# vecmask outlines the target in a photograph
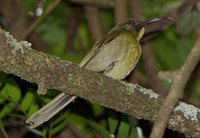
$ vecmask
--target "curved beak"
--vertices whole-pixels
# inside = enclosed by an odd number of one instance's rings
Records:
[[[174,19],[170,17],[157,17],[159,18],[155,18],[141,23],[143,27],[151,24],[154,23],[164,20],[169,20],[174,21]]]
[[[170,17],[158,17],[147,21],[141,22],[140,21],[137,25],[136,23],[136,29],[140,30],[141,28],[149,25],[157,22],[165,20],[169,20],[174,21],[174,19]]]

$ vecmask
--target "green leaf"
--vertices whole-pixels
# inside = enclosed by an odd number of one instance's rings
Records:
[[[95,116],[99,116],[103,114],[105,110],[104,109],[103,107],[97,104],[93,104],[92,107],[92,111],[94,112]]]
[[[118,123],[119,121],[112,117],[109,117],[108,119],[109,129],[112,134],[114,134],[118,126]]]
[[[47,104],[48,103],[53,99],[45,96],[47,95],[42,95],[39,97],[41,101]]]
[[[69,110],[65,111],[67,112],[62,113],[62,115],[61,115],[52,122],[51,124],[53,127],[57,125],[62,122],[62,121],[67,119],[68,118]]]
[[[136,128],[132,128],[130,132],[129,138],[138,138],[138,136]]]
[[[110,138],[111,137],[111,133],[102,125],[94,121],[87,120],[88,124],[93,128],[96,129],[103,138]]]
[[[88,124],[91,128],[92,128],[97,130],[102,137],[106,138],[110,138],[110,133],[104,126],[100,124],[95,122],[96,121],[93,121],[86,119],[83,117],[76,114],[70,113],[68,117],[68,119],[70,123],[74,123],[79,129],[83,131],[83,130],[85,131],[87,127]]]
[[[22,101],[20,107],[21,105],[21,108],[24,112],[28,110],[33,103],[34,99],[34,94],[32,92],[28,91]]]
[[[83,118],[83,117],[73,113],[70,113],[68,117],[70,123],[76,124],[80,129],[84,129],[86,127],[86,123],[87,123],[85,118]]]
[[[14,108],[15,107],[15,103],[11,102],[7,104],[5,105],[7,106],[4,106],[0,113],[0,118],[2,118],[11,113],[11,112]]]
[[[6,90],[8,94],[12,101],[17,102],[21,99],[21,91],[14,81],[12,81],[12,84],[8,83],[6,84],[4,88],[5,88],[5,92]]]
[[[48,134],[48,129],[44,127],[43,128],[42,130],[43,138],[46,138]]]
[[[66,127],[68,123],[67,119],[64,120],[55,127],[53,128],[50,135],[53,135],[59,132]]]
[[[13,102],[18,102],[21,98],[21,92],[15,81],[10,79],[10,81],[9,79],[7,84],[5,84],[5,85],[1,91],[0,96],[0,103],[6,102],[4,101],[6,100],[11,100]]]
[[[130,128],[130,125],[123,121],[121,121],[120,124],[117,136],[119,138],[124,138],[128,137],[129,132]]]
[[[28,117],[29,117],[39,109],[38,105],[34,104],[31,104],[31,105],[28,112]]]
[[[4,102],[10,98],[8,98],[9,96],[5,87],[5,85],[2,90],[0,92],[0,104],[4,103]]]

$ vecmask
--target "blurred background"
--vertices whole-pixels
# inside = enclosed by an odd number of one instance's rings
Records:
[[[183,64],[185,59],[196,41],[196,37],[199,32],[200,24],[200,2],[197,0],[110,0],[15,0],[0,0],[0,27],[10,32],[17,40],[26,40],[32,43],[32,48],[73,62],[78,64],[89,51],[95,42],[100,39],[115,25],[119,22],[127,18],[132,18],[142,21],[162,16],[171,17],[175,19],[174,21],[164,21],[148,27],[141,42],[142,48],[142,55],[138,64],[134,71],[125,80],[131,83],[137,83],[143,87],[152,89],[160,95],[165,96],[171,83],[158,78],[159,71],[177,70]],[[60,138],[115,138],[136,138],[149,137],[150,131],[152,127],[152,122],[137,119],[128,115],[111,110],[79,98],[73,103],[49,121],[36,129],[30,129],[24,123],[27,118],[41,107],[50,101],[58,92],[53,90],[44,96],[38,96],[36,92],[37,88],[37,84],[31,84],[12,75],[0,72],[0,137],[11,138],[35,138],[39,137]],[[198,64],[193,73],[186,87],[184,96],[181,100],[199,107],[200,107],[200,64]],[[166,130],[165,137],[169,137],[184,138],[184,135],[170,130]]]

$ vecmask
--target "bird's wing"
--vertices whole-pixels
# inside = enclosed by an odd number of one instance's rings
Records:
[[[104,46],[115,38],[120,34],[120,30],[116,30],[115,26],[109,33],[102,38],[102,40],[96,42],[91,50],[80,63],[79,66],[81,67],[85,67],[94,56],[100,51],[101,51],[101,50]]]

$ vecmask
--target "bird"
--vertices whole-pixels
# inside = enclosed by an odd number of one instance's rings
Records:
[[[164,20],[173,20],[169,17],[158,17],[153,19],[145,21],[138,21],[131,18],[125,20],[119,23],[110,30],[101,40],[96,42],[90,52],[86,56],[80,63],[79,66],[95,72],[97,72],[109,77],[120,80],[124,79],[133,70],[137,63],[140,57],[141,53],[141,48],[140,41],[145,31],[146,26]],[[46,105],[40,109],[24,122],[31,128],[34,128],[49,120],[51,118],[61,110],[77,98],[76,96],[70,95],[65,92],[61,93]]]

